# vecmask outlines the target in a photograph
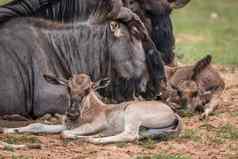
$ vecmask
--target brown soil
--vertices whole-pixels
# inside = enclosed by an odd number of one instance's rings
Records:
[[[149,156],[164,153],[173,155],[175,154],[179,154],[190,157],[193,159],[238,159],[238,142],[237,131],[233,132],[234,137],[231,135],[227,137],[225,133],[229,133],[230,130],[226,130],[229,132],[220,132],[228,125],[237,130],[238,126],[238,68],[227,68],[220,66],[216,66],[221,73],[226,82],[226,89],[223,96],[223,103],[209,119],[201,122],[198,114],[191,117],[184,118],[184,131],[181,136],[181,137],[154,144],[148,142],[141,144],[136,143],[130,144],[121,144],[98,146],[90,144],[80,143],[76,141],[67,142],[62,140],[59,135],[40,135],[34,136],[42,142],[44,146],[41,150],[21,150],[13,152],[5,150],[0,150],[0,159],[2,158],[7,159],[16,158],[20,156],[25,159],[29,158],[40,159],[94,159],[125,159],[134,158],[137,156]],[[0,134],[0,138],[7,137]]]

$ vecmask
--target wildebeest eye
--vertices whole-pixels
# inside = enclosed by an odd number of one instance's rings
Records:
[[[112,32],[116,32],[120,27],[119,23],[118,23],[114,21],[113,20],[110,24],[110,28]]]

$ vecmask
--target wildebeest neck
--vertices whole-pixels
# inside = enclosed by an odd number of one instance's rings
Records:
[[[38,11],[37,12],[37,16],[42,17],[48,17],[53,20],[61,21],[65,21],[65,22],[69,21],[80,20],[87,20],[91,13],[94,12],[95,9],[99,2],[100,1],[94,0],[59,0],[51,6],[46,9],[42,8]]]
[[[102,75],[106,75],[107,71],[107,65],[108,61],[107,56],[108,50],[107,41],[107,37],[110,31],[107,24],[97,25],[92,25],[85,23],[76,23],[74,24],[69,24],[62,28],[54,30],[53,29],[47,30],[43,30],[46,34],[47,39],[55,54],[64,68],[68,73],[73,74],[81,72],[86,72],[92,75],[92,80]],[[104,66],[100,65],[104,62]]]

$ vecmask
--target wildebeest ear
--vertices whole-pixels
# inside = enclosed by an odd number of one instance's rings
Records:
[[[92,87],[94,90],[97,90],[108,87],[109,86],[111,82],[110,78],[106,78],[102,79],[94,83]]]
[[[43,76],[46,81],[51,84],[58,85],[62,85],[67,87],[68,85],[68,81],[63,79],[61,79],[55,76],[47,74],[44,74]]]
[[[182,8],[188,4],[191,0],[167,0],[171,3],[171,7],[174,9],[178,9]]]

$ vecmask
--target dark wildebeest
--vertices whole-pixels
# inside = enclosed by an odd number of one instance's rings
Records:
[[[189,112],[194,112],[195,110],[199,110],[204,112],[200,118],[206,118],[209,114],[213,112],[216,107],[221,103],[221,96],[224,89],[225,85],[224,81],[219,74],[211,65],[211,61],[212,57],[209,55],[199,61],[194,65],[190,66],[186,66],[175,68],[166,68],[168,79],[168,88],[164,90],[162,94],[164,95],[163,99],[169,103],[173,108],[178,109],[186,106]]]
[[[146,25],[148,29],[152,32],[151,36],[156,45],[157,49],[161,52],[162,58],[165,64],[172,64],[175,56],[173,51],[175,43],[172,24],[170,17],[171,12],[173,8],[181,8],[185,6],[190,0],[111,0],[115,3],[119,3],[123,2],[124,6],[129,8],[140,16],[140,17]],[[30,16],[47,18],[48,19],[67,22],[75,20],[85,20],[89,17],[92,12],[94,12],[98,5],[101,0],[15,0],[1,7],[0,8],[0,21],[3,22],[8,20],[13,17],[24,16]]]
[[[14,19],[2,25],[0,30],[1,34],[0,41],[0,52],[1,56],[0,63],[0,72],[1,76],[0,81],[0,114],[19,114],[31,117],[38,117],[47,113],[64,113],[66,104],[65,97],[66,93],[64,88],[57,87],[50,85],[43,80],[43,73],[51,73],[60,77],[69,78],[71,74],[83,72],[90,74],[93,80],[108,76],[113,80],[112,85],[106,92],[110,95],[114,95],[115,92],[125,96],[126,92],[118,92],[119,82],[122,79],[126,81],[136,81],[129,87],[132,89],[131,94],[138,90],[145,91],[148,80],[149,79],[144,50],[141,41],[137,35],[138,30],[132,31],[128,28],[126,24],[131,22],[129,17],[135,15],[130,12],[125,12],[129,9],[120,9],[123,13],[119,12],[116,18],[120,19],[124,24],[112,21],[102,21],[102,14],[111,12],[110,4],[104,3],[90,20],[86,22],[77,22],[65,24],[55,23],[43,20],[27,18]],[[97,20],[98,16],[101,19],[99,24]]]
[[[174,38],[172,22],[170,16],[171,13],[173,9],[178,9],[183,7],[191,1],[189,0],[123,0],[131,10],[139,15],[142,20],[146,25],[157,48],[161,53],[162,58],[165,64],[168,65],[173,65],[175,55],[173,50],[175,46],[175,38]]]
[[[11,133],[58,133],[62,132],[62,137],[68,139],[82,139],[80,140],[96,144],[104,144],[122,142],[130,142],[146,138],[154,138],[167,137],[171,135],[178,135],[182,129],[182,119],[176,114],[173,111],[170,107],[163,103],[158,101],[140,101],[142,102],[134,101],[126,102],[118,104],[104,104],[97,95],[96,90],[100,88],[105,87],[109,84],[110,79],[104,79],[97,82],[96,83],[92,82],[89,76],[85,74],[76,74],[68,80],[60,79],[50,75],[44,75],[44,78],[51,84],[65,86],[68,90],[69,98],[69,102],[64,120],[64,125],[48,125],[36,123],[25,127],[17,128],[5,128],[1,130],[4,134]],[[143,132],[141,128],[144,128]]]

